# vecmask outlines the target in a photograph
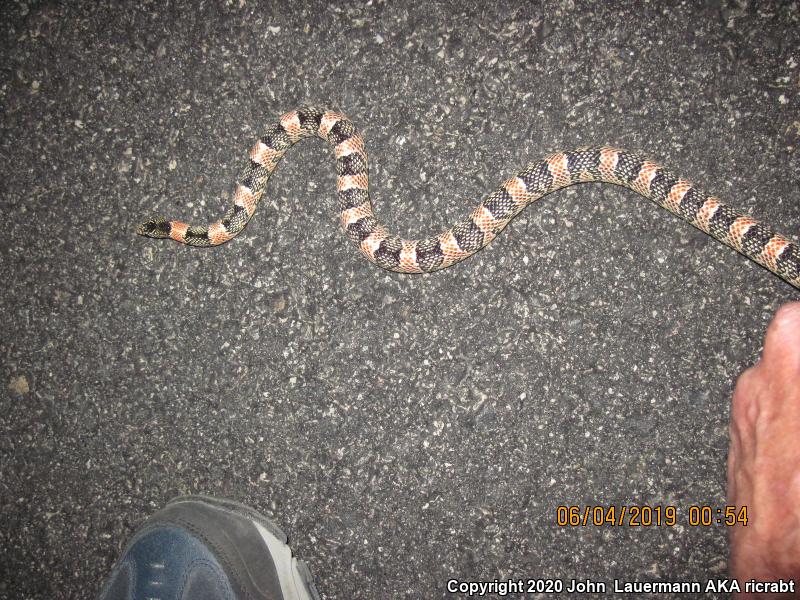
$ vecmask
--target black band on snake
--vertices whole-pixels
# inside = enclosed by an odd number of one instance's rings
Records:
[[[334,146],[338,176],[337,187],[343,229],[370,261],[387,270],[406,273],[432,272],[452,265],[472,255],[485,246],[524,208],[550,192],[581,182],[605,182],[629,188],[689,222],[699,229],[751,259],[800,289],[800,247],[758,221],[740,213],[654,162],[633,153],[608,147],[594,147],[556,153],[530,165],[486,197],[470,214],[439,235],[420,240],[409,240],[393,235],[375,218],[369,194],[367,157],[364,142],[353,123],[343,115],[323,109],[303,107],[286,114],[268,128],[250,152],[249,161],[239,175],[231,207],[222,219],[208,226],[193,226],[177,221],[156,219],[139,226],[137,234],[156,238],[169,238],[193,246],[212,246],[224,243],[242,231],[254,213],[271,174],[289,147],[302,139],[316,135]]]

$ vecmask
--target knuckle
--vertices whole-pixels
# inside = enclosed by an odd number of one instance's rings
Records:
[[[737,380],[737,387],[742,386],[747,386],[753,383],[754,380],[758,378],[759,368],[757,364],[744,370],[739,376]]]
[[[800,302],[791,302],[782,306],[777,310],[773,319],[768,328],[768,333],[794,333],[800,336]]]
[[[782,373],[791,374],[796,378],[800,373],[800,302],[794,302],[782,306],[776,313],[772,321],[768,326],[764,342],[764,349],[762,355],[762,361],[772,369],[776,368]]]
[[[739,375],[735,386],[732,403],[735,410],[749,401],[753,394],[753,391],[758,388],[759,384],[761,370],[758,364],[748,368]]]

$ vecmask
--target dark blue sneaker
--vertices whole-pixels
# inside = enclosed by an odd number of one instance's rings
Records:
[[[163,509],[154,515],[136,532],[113,569],[99,596],[102,600],[320,600],[306,564],[293,557],[287,543],[287,536],[269,520],[252,509],[234,502],[201,496],[186,496],[174,499]]]

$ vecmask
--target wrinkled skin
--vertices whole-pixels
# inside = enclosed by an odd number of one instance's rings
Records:
[[[730,532],[730,575],[738,579],[743,591],[737,598],[782,597],[777,594],[744,594],[744,582],[753,578],[762,581],[793,579],[800,588],[800,301],[783,306],[776,314],[767,331],[761,360],[739,376],[732,400],[728,465],[728,503],[739,506],[747,505],[749,520],[747,526],[737,525]]]

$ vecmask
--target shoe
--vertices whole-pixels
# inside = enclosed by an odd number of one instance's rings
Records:
[[[287,544],[287,536],[268,519],[248,507],[231,501],[202,496],[183,496],[170,501],[165,508],[153,515],[133,536],[100,592],[100,600],[320,600],[310,573],[304,563],[293,556]]]

